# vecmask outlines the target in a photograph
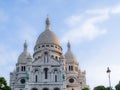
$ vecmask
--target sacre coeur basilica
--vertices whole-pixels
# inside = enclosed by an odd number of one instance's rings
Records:
[[[29,52],[27,42],[24,43],[23,47],[23,51],[19,56],[16,65],[15,70],[13,70],[10,74],[10,86],[12,89],[13,90],[80,90],[85,87],[87,86],[86,83],[86,72],[81,70],[79,67],[79,64],[76,58],[71,49],[71,46],[69,41],[67,44],[67,50],[65,54],[63,54],[62,49],[62,47],[58,38],[54,32],[50,30],[50,22],[49,18],[47,18],[45,24],[46,24],[46,28],[45,29],[39,36],[34,47],[34,52],[32,56],[31,55]]]

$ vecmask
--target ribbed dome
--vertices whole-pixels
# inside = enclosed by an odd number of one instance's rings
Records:
[[[61,46],[58,38],[54,33],[55,32],[53,32],[49,30],[46,30],[42,33],[41,33],[37,40],[36,45],[39,44],[43,44],[48,43],[55,44]]]
[[[46,20],[46,30],[42,33],[40,35],[37,40],[36,45],[41,44],[50,43],[51,44],[55,44],[61,46],[60,43],[59,39],[58,38],[55,33],[50,30],[50,21],[48,17]]]
[[[20,55],[18,58],[18,63],[25,63],[33,61],[32,60],[30,53],[27,51],[27,43],[25,41],[24,46],[24,50]]]
[[[70,43],[68,42],[67,46],[68,48],[67,53],[66,51],[65,56],[66,62],[73,62],[78,63],[78,62],[74,54],[72,53]]]

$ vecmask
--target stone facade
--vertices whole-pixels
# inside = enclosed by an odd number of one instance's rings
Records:
[[[42,33],[41,33],[36,42],[36,44],[34,48],[34,53],[32,58],[27,48],[28,46],[26,42],[24,44],[24,49],[23,51],[18,58],[18,61],[16,65],[16,70],[10,73],[10,85],[12,89],[13,90],[80,90],[85,87],[86,87],[86,79],[85,75],[86,75],[85,71],[82,72],[79,68],[79,64],[75,56],[72,52],[70,43],[68,41],[67,47],[68,49],[64,56],[62,53],[62,48],[59,40],[55,34],[50,29],[50,21],[48,17],[46,20],[46,28],[44,32]]]

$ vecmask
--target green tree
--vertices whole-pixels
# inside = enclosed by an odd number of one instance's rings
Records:
[[[0,90],[11,90],[11,89],[8,85],[7,87],[7,83],[4,77],[0,77]]]
[[[113,90],[113,88],[111,87],[106,87],[106,90]]]
[[[81,90],[91,90],[87,87],[86,87]]]
[[[120,80],[119,82],[115,87],[116,90],[120,90]]]
[[[106,88],[102,85],[94,87],[94,90],[106,90]]]

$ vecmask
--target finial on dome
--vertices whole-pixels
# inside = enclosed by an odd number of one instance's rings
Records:
[[[24,51],[27,51],[27,47],[28,47],[26,40],[25,39],[24,47]]]
[[[71,50],[71,46],[69,40],[67,44],[68,50]]]
[[[50,30],[50,21],[47,15],[46,24],[46,30]]]

